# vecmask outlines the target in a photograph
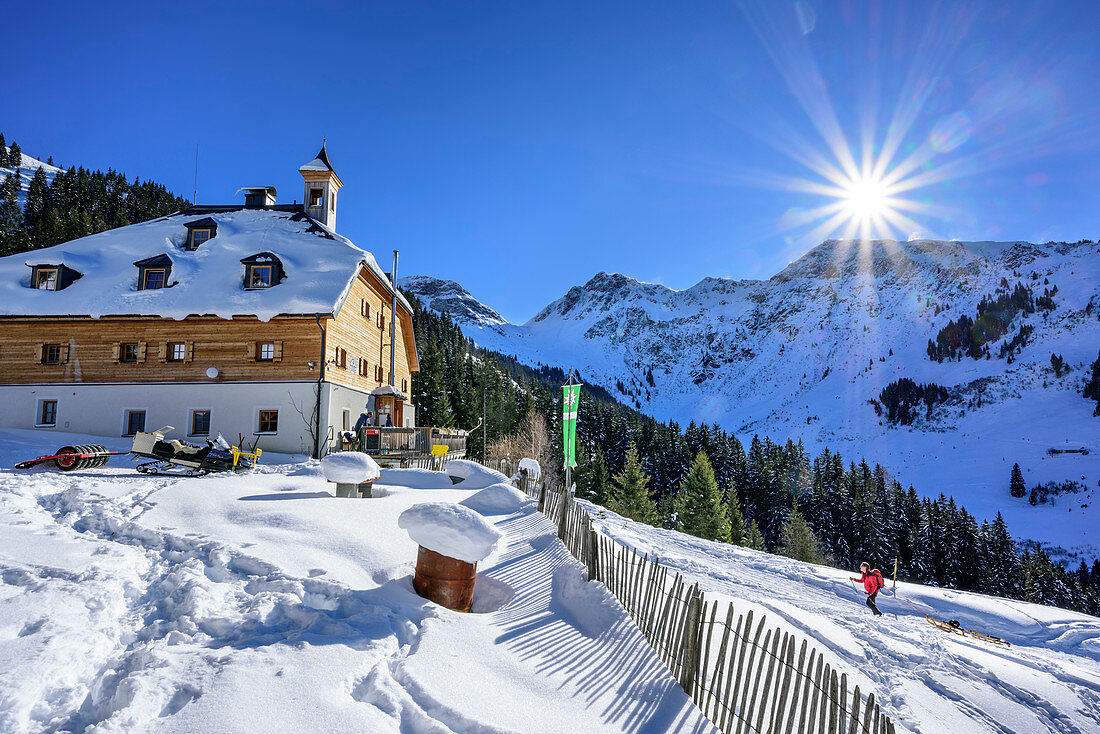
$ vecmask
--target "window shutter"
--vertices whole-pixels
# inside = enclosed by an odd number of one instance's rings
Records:
[[[44,351],[45,347],[45,343],[40,343],[37,348],[35,354],[35,359],[34,363],[37,365],[41,365]]]
[[[365,299],[361,299],[361,315],[365,317],[367,314],[367,307]]]
[[[247,359],[250,361],[255,361],[256,357],[256,342],[249,342],[247,345]]]
[[[147,347],[146,342],[139,342],[137,350],[137,363],[144,363],[146,359]]]
[[[115,363],[119,363],[120,359],[120,350],[121,346],[119,342],[112,345],[112,358]]]
[[[157,356],[158,362],[166,362],[168,345],[166,342],[158,342],[158,354]]]
[[[283,341],[274,341],[273,360],[275,362],[280,362],[282,358],[282,353]]]
[[[187,341],[185,348],[185,362],[191,362],[193,359],[193,355],[194,341]]]
[[[66,344],[61,346],[59,357],[59,363],[64,364],[68,362],[69,346],[70,345]]]

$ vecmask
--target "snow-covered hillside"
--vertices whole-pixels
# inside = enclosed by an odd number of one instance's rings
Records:
[[[744,440],[756,433],[802,441],[812,450],[829,447],[849,458],[864,456],[885,466],[902,482],[927,495],[952,494],[981,520],[1002,511],[1014,534],[1094,558],[1100,551],[1094,538],[1100,470],[1100,419],[1092,417],[1093,404],[1080,396],[1086,371],[1100,350],[1100,247],[1097,243],[947,242],[923,241],[825,242],[767,281],[736,281],[708,278],[683,291],[602,272],[545,308],[526,324],[490,323],[451,311],[465,333],[480,344],[534,364],[575,365],[586,378],[613,390],[619,380],[628,392],[619,396],[657,418],[717,422]],[[966,315],[974,319],[979,300],[1019,281],[1040,295],[1057,285],[1056,308],[1015,319],[1010,337],[1022,323],[1034,326],[1028,343],[1011,363],[997,357],[997,342],[991,359],[934,362],[926,354],[927,343],[950,321]],[[904,377],[948,387],[952,398],[930,419],[902,427],[886,424],[870,403],[887,384]],[[1028,488],[1040,482],[1078,480],[1088,489],[1037,507],[1007,495],[1012,463],[1020,462]],[[1071,370],[1057,377],[1051,366],[1051,353],[1063,356]],[[1082,448],[1092,453],[1049,456],[1048,448]],[[406,280],[411,290],[429,292],[430,279]],[[466,303],[474,297],[448,287],[453,299]]]
[[[54,178],[62,169],[35,159],[25,154],[21,154],[21,163],[18,169],[20,184],[18,197],[20,208],[26,204],[27,191],[31,180],[39,167],[43,168],[48,181],[52,182]],[[12,173],[16,171],[15,167],[9,166],[0,166],[0,181],[4,180]],[[3,149],[8,152],[7,148]]]
[[[441,472],[383,469],[372,499],[336,499],[317,462],[266,455],[255,474],[187,479],[138,475],[124,456],[99,469],[66,474],[47,468],[16,472],[11,463],[56,448],[56,440],[91,443],[91,437],[5,430],[0,435],[0,731],[217,732],[291,731],[450,732],[713,732],[655,656],[620,605],[571,558],[533,502],[492,485],[504,477],[470,463],[449,473],[468,477],[456,486]],[[592,508],[602,533],[648,553],[700,583],[710,598],[725,597],[806,638],[865,690],[871,690],[902,732],[1095,732],[1100,715],[1100,620],[1063,610],[908,584],[878,602],[887,615],[874,619],[843,572],[631,523],[601,508]],[[417,546],[398,526],[399,514],[415,504],[439,500],[463,502],[505,535],[479,568],[472,615],[448,612],[415,596],[410,579]],[[1010,640],[1011,650],[945,634],[928,625],[918,608]]]
[[[0,732],[418,732],[423,734],[532,732],[713,732],[606,589],[586,582],[583,569],[556,539],[556,528],[527,501],[503,510],[495,501],[470,501],[481,489],[505,477],[470,464],[460,485],[441,472],[384,469],[372,499],[337,499],[315,460],[272,464],[268,453],[256,474],[187,479],[139,475],[126,457],[115,457],[103,468],[64,474],[51,467],[16,472],[11,464],[58,448],[56,442],[101,442],[86,436],[0,430]],[[410,582],[418,547],[397,524],[402,510],[429,501],[466,502],[504,534],[493,554],[479,565],[472,615],[451,612],[417,597]],[[115,439],[110,448],[126,450],[130,443]]]
[[[493,327],[508,324],[501,315],[476,299],[457,283],[449,280],[442,280],[426,276],[411,276],[399,279],[399,286],[416,294],[421,301],[424,307],[449,315],[457,322],[463,325],[479,324],[488,327]]]
[[[684,574],[690,583],[697,582],[709,599],[728,599],[742,615],[751,610],[814,644],[838,670],[847,671],[863,691],[872,691],[901,730],[933,734],[995,732],[1100,732],[1100,619],[1070,611],[970,593],[902,583],[879,594],[878,605],[885,615],[875,618],[864,604],[864,593],[853,586],[850,573],[634,523],[599,507],[590,506],[602,532]],[[1010,649],[938,630],[926,621],[924,612],[1008,640]]]

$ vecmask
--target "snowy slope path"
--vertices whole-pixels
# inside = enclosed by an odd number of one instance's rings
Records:
[[[710,598],[728,598],[741,613],[752,608],[810,641],[863,689],[873,691],[898,725],[915,732],[1046,732],[1083,733],[1100,731],[1100,619],[1068,611],[963,592],[899,583],[896,599],[888,588],[878,598],[885,616],[875,619],[864,604],[864,592],[853,587],[848,573],[636,524],[596,506],[591,508],[604,533],[640,551],[658,555],[661,563],[697,582]],[[962,625],[1005,638],[1014,644],[1010,649],[942,632],[932,626],[906,601],[943,619],[958,619]]]
[[[464,501],[500,474],[460,491],[444,473],[386,469],[376,487],[386,495],[370,500],[336,499],[315,462],[270,463],[253,474],[186,479],[140,476],[122,459],[102,469],[64,474],[48,468],[19,472],[0,469],[0,732],[189,732],[346,731],[450,733],[713,731],[602,586],[592,583],[555,537],[555,528],[528,503],[486,518],[507,535],[480,567],[473,614],[456,614],[416,597],[410,579],[417,546],[395,523],[400,512],[422,501]],[[59,437],[0,430],[0,467],[49,450]]]

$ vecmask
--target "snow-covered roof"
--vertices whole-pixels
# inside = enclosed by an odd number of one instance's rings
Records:
[[[370,395],[375,396],[380,396],[393,395],[402,400],[407,398],[393,386],[387,384],[377,387],[370,392]]]
[[[192,251],[183,248],[187,233],[186,224],[194,221],[196,212],[185,212],[96,234],[52,247],[0,258],[0,316],[103,316],[140,315],[182,319],[190,315],[211,315],[227,318],[250,315],[265,321],[282,314],[335,314],[363,265],[385,284],[390,282],[371,254],[300,212],[268,209],[232,209],[210,214],[217,224],[217,235]],[[245,290],[242,260],[261,253],[272,253],[281,261],[286,278],[278,285],[265,289]],[[84,276],[59,292],[30,288],[30,264],[66,265]],[[169,288],[139,291],[137,262],[166,253],[173,262]],[[411,307],[399,293],[401,303],[411,314]]]

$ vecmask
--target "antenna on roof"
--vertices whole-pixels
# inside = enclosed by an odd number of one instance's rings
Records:
[[[193,205],[197,205],[197,186],[198,164],[198,144],[196,141],[195,152],[195,165],[194,182]]]

